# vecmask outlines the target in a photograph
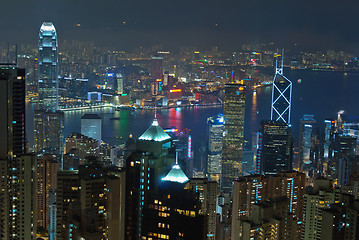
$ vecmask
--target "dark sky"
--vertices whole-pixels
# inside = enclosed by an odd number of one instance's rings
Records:
[[[279,46],[288,47],[296,43],[300,48],[319,49],[333,48],[354,50],[359,44],[359,0],[220,0],[183,0],[179,1],[163,0],[19,0],[7,1],[3,0],[1,4],[0,25],[0,41],[36,42],[38,31],[43,21],[53,21],[57,29],[60,40],[67,39],[78,39],[94,41],[103,46],[107,45],[121,49],[130,49],[143,44],[148,46],[161,43],[168,47],[189,46],[204,48],[216,45],[225,50],[232,50],[239,49],[243,43],[255,43],[276,42]],[[80,23],[82,27],[74,27],[75,23]]]

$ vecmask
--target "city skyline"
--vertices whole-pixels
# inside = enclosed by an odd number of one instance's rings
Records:
[[[359,86],[359,58],[353,50],[359,40],[359,34],[349,34],[351,27],[348,22],[355,22],[354,4],[319,0],[313,3],[276,1],[221,1],[168,3],[163,0],[128,2],[106,1],[46,2],[42,0],[32,3],[19,0],[20,7],[12,24],[26,29],[8,28],[7,20],[3,20],[5,35],[14,39],[19,38],[13,29],[21,32],[23,41],[18,44],[0,42],[0,163],[0,238],[6,240],[50,239],[57,240],[91,239],[96,240],[231,240],[314,240],[359,239],[359,110],[356,105]],[[42,25],[35,30],[31,26],[41,18]],[[39,32],[37,46],[30,35]],[[321,51],[302,51],[317,46]],[[4,3],[5,9],[12,9],[12,3]]]

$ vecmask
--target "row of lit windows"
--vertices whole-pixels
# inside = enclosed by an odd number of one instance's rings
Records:
[[[170,228],[169,224],[162,223],[158,223],[158,227],[161,228],[168,228],[169,229]]]
[[[151,233],[150,231],[149,236],[159,237],[157,238],[165,239],[169,239],[169,235],[153,233]]]
[[[176,209],[176,210],[179,214],[188,216],[193,217],[197,216],[196,215],[196,212],[195,211],[191,211],[187,210]]]

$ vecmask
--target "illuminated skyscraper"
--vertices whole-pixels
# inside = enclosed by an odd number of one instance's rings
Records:
[[[59,168],[59,164],[55,159],[54,155],[38,155],[36,162],[36,174],[37,178],[36,179],[36,185],[37,193],[36,197],[37,203],[37,223],[38,227],[42,227],[45,230],[47,230],[51,221],[51,215],[50,213],[51,209],[49,205],[54,196],[56,197],[56,184],[57,172]]]
[[[290,124],[291,105],[292,87],[292,82],[287,78],[283,74],[283,54],[281,55],[282,59],[280,68],[278,65],[278,61],[276,59],[276,64],[275,75],[273,81],[272,93],[271,114],[271,120],[278,121]]]
[[[58,110],[58,50],[57,35],[56,30],[52,22],[44,22],[41,27],[39,32],[38,53],[38,64],[39,62],[38,78],[39,110],[54,111]]]
[[[39,32],[38,53],[38,109],[35,113],[34,119],[35,141],[35,147],[34,145],[35,152],[39,152],[44,151],[45,153],[54,154],[61,156],[63,152],[63,129],[64,127],[63,112],[58,111],[58,47],[56,30],[52,22],[44,22],[41,27]]]
[[[6,240],[15,239],[27,239],[31,240],[36,238],[36,221],[35,184],[34,165],[35,157],[31,155],[26,155],[25,114],[25,70],[16,67],[12,65],[1,65],[0,68],[0,132],[0,196],[0,239]]]
[[[59,155],[63,153],[64,147],[64,132],[63,134],[64,126],[64,113],[61,111],[48,111],[34,110],[34,136],[35,140],[34,151],[36,152],[40,152]]]
[[[97,114],[86,114],[81,117],[81,134],[94,139],[98,141],[99,145],[101,144],[101,135],[102,121],[101,117]]]
[[[210,117],[207,119],[208,125],[208,131],[209,135],[208,142],[208,154],[207,173],[210,180],[219,182],[222,168],[222,149],[223,127],[223,116],[218,115],[220,116]]]
[[[117,94],[122,94],[124,93],[123,84],[123,75],[121,73],[117,73],[116,76],[116,88],[115,90]]]
[[[324,136],[324,144],[323,149],[324,147],[323,153],[323,157],[325,158],[329,158],[333,157],[333,145],[334,139],[335,125],[335,121],[331,119],[327,119],[323,122],[325,123]]]
[[[275,174],[282,171],[288,171],[292,170],[293,150],[293,141],[291,135],[291,127],[287,124],[282,122],[266,121],[262,121],[260,126],[259,141],[260,143],[257,152],[256,173],[261,174]]]
[[[225,84],[224,107],[224,111],[223,115],[224,119],[224,133],[223,137],[222,162],[221,192],[231,196],[233,181],[242,174],[242,159],[243,145],[244,125],[245,103],[245,92],[246,86],[241,84]]]
[[[163,57],[155,56],[153,56],[151,60],[151,65],[150,69],[151,77],[153,80],[162,79],[163,73]]]
[[[176,176],[185,181],[189,181],[177,164],[175,166],[174,155],[174,149],[172,146],[172,139],[159,125],[157,119],[155,118],[151,126],[140,136],[136,142],[136,152],[132,153],[126,161],[126,202],[129,204],[126,207],[126,239],[142,239],[141,236],[143,234],[144,216],[146,209],[152,203],[150,202],[151,196],[156,196],[163,180],[170,179]],[[169,170],[173,170],[170,175]]]
[[[299,144],[298,159],[298,163],[300,168],[303,169],[304,165],[309,165],[312,161],[311,157],[312,143],[313,128],[315,127],[316,122],[314,118],[314,115],[304,115],[302,119],[300,121]]]

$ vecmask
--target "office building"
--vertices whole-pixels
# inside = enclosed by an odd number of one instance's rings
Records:
[[[304,115],[302,119],[300,121],[299,138],[298,147],[299,145],[298,154],[298,167],[300,167],[300,169],[306,169],[305,165],[309,165],[312,163],[311,154],[313,143],[312,138],[313,134],[313,130],[316,124],[316,122],[314,118],[314,115]]]
[[[0,170],[1,175],[0,182],[0,203],[1,201],[0,210],[0,238],[5,240],[12,239],[35,239],[37,226],[36,221],[36,201],[35,174],[34,170],[35,162],[35,157],[31,155],[27,155],[25,129],[25,70],[17,68],[12,65],[0,65],[0,110],[1,114],[0,121]]]
[[[101,144],[102,132],[102,118],[97,114],[86,114],[81,117],[81,134],[93,139],[97,140],[99,144]]]
[[[206,221],[206,217],[201,212],[201,204],[196,193],[187,188],[181,177],[176,181],[178,171],[183,171],[175,166],[166,177],[171,180],[163,180],[160,185],[156,194],[148,196],[148,205],[144,207],[143,216],[143,225],[141,231],[141,238],[139,237],[136,239],[206,239],[207,228]],[[176,168],[175,172],[171,171]]]
[[[117,94],[122,95],[120,94],[124,94],[123,76],[121,73],[117,73],[116,76],[116,86],[115,90]]]
[[[107,173],[106,180],[106,186],[105,190],[106,196],[106,209],[107,213],[106,218],[106,228],[107,226],[106,232],[108,239],[115,240],[120,240],[124,239],[125,235],[125,201],[126,197],[125,194],[126,184],[126,180],[125,171],[116,171]]]
[[[151,79],[153,80],[162,79],[163,75],[163,57],[155,56],[153,56],[151,60],[151,65],[150,69]]]
[[[245,103],[245,92],[246,86],[241,84],[225,84],[224,107],[224,111],[223,115],[224,119],[224,124],[223,128],[224,132],[223,136],[222,159],[221,191],[227,196],[231,195],[234,180],[242,175],[242,159],[243,145],[244,125]]]
[[[64,113],[60,111],[44,111],[34,110],[34,150],[36,153],[47,154],[54,154],[61,157],[64,151]],[[60,160],[60,157],[58,157],[58,160]]]
[[[210,117],[207,119],[208,127],[208,154],[207,171],[207,175],[210,180],[218,182],[220,181],[221,172],[222,168],[222,154],[223,122],[223,116],[219,115],[220,116]]]
[[[291,134],[291,127],[287,123],[270,121],[262,121],[260,125],[260,130],[259,135],[260,139],[257,151],[256,168],[256,174],[275,174],[282,171],[288,171],[292,170],[293,154],[293,142]]]
[[[281,66],[278,65],[278,60],[276,60],[275,75],[273,81],[272,93],[271,114],[271,120],[276,121],[283,122],[289,124],[291,123],[291,109],[292,87],[292,82],[288,78],[284,76],[283,71],[283,53],[281,56]]]
[[[187,175],[188,176],[192,176],[193,172],[195,168],[194,164],[194,160],[192,156],[192,138],[190,134],[191,130],[186,128],[187,129],[180,130],[176,128],[172,127],[164,129],[164,130],[172,139],[172,143],[175,149],[176,149],[176,153],[178,156],[179,161],[183,169],[183,170]]]
[[[333,158],[334,156],[333,148],[335,128],[335,121],[330,119],[327,119],[324,121],[325,125],[324,132],[324,136],[323,157],[327,159],[329,158]]]
[[[0,131],[1,135],[0,150],[0,158],[5,160],[13,157],[13,155],[20,156],[26,153],[25,110],[25,69],[20,69],[10,65],[2,65],[0,68],[0,82],[1,86],[0,91],[1,105],[0,103],[1,119],[1,126]]]
[[[56,30],[52,22],[44,22],[41,27],[39,32],[38,53],[38,88],[39,110],[48,111],[54,111],[58,110],[58,50],[57,35]]]
[[[151,196],[157,196],[163,178],[172,176],[168,174],[171,169],[175,176],[178,173],[184,182],[187,178],[178,165],[175,165],[175,151],[172,145],[172,139],[159,125],[156,117],[151,125],[138,139],[136,143],[136,151],[127,158],[126,165],[126,201],[128,204],[126,207],[126,239],[140,239],[143,233],[144,221],[143,214],[150,201]]]

